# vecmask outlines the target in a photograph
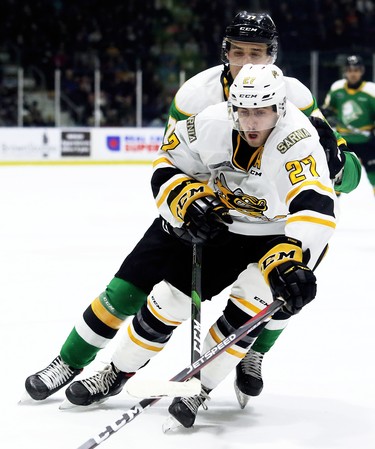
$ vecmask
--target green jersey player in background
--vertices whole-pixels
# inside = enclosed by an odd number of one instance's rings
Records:
[[[26,390],[34,400],[43,400],[69,383],[95,358],[97,353],[108,344],[128,316],[136,314],[144,303],[153,286],[165,279],[164,271],[169,262],[168,248],[170,236],[163,229],[162,218],[157,218],[134,249],[128,256],[106,288],[87,308],[72,330],[63,345],[58,356],[44,369],[26,379]],[[231,25],[226,28],[222,49],[224,64],[203,71],[186,82],[178,91],[172,105],[165,135],[166,145],[178,121],[200,112],[208,106],[227,100],[230,86],[243,65],[248,63],[259,64],[271,64],[277,59],[278,37],[275,25],[268,14],[243,12],[236,15]],[[290,316],[279,312],[266,327],[249,353],[238,366],[235,387],[239,399],[244,395],[240,402],[243,407],[246,401],[245,396],[259,395],[263,387],[261,368],[263,354],[269,350],[289,321]],[[120,392],[126,380],[123,373],[113,363],[90,378],[75,382],[68,387],[70,400],[79,405],[88,405]],[[345,146],[345,140],[333,137],[321,142],[327,154],[331,179],[340,178],[334,189],[348,193],[359,184],[361,167],[357,157],[348,151],[341,151]],[[316,102],[308,88],[294,78],[285,77],[288,99],[307,115],[320,115]],[[160,258],[164,253],[165,263]],[[159,270],[154,270],[157,262]]]
[[[351,55],[346,60],[344,74],[345,78],[335,81],[332,85],[325,99],[323,108],[328,120],[345,139],[350,147],[360,159],[375,193],[375,137],[374,133],[375,127],[375,83],[364,80],[365,67],[362,58],[356,55]]]

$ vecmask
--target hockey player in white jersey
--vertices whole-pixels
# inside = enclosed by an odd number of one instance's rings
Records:
[[[44,369],[28,377],[26,381],[26,388],[31,397],[36,400],[44,400],[69,383],[94,359],[99,350],[105,347],[115,335],[127,316],[135,314],[144,303],[153,286],[164,278],[164,267],[168,264],[170,249],[170,237],[161,229],[161,219],[157,217],[135,248],[126,258],[118,271],[102,293],[90,303],[64,342],[57,357]],[[204,71],[187,81],[179,90],[170,109],[170,116],[165,138],[167,143],[177,122],[203,110],[207,106],[227,100],[230,86],[243,64],[248,62],[266,64],[272,63],[276,59],[278,43],[276,26],[268,14],[241,11],[226,29],[223,41],[223,59],[225,64]],[[269,350],[289,321],[289,316],[281,312],[276,314],[259,336],[254,347],[238,366],[235,387],[238,395],[258,395],[262,391],[263,385],[261,366],[263,354]],[[112,363],[108,367],[91,377],[74,382],[68,387],[66,394],[76,405],[88,405],[119,393],[128,377]],[[331,179],[340,174],[340,182],[335,188],[347,193],[358,185],[361,167],[358,159],[348,151],[343,153],[347,156],[340,160],[340,150],[336,146],[342,142],[329,138],[323,146],[327,149]],[[288,98],[307,115],[318,113],[317,106],[312,94],[304,85],[294,78],[285,77],[286,89]],[[155,260],[159,261],[158,272],[155,268]],[[246,399],[242,396],[241,407]]]
[[[278,50],[278,35],[276,27],[271,17],[265,13],[253,13],[241,10],[226,29],[222,45],[222,58],[224,65],[219,65],[203,71],[186,81],[178,91],[171,105],[167,128],[164,138],[166,142],[177,122],[197,113],[209,106],[227,100],[230,85],[244,64],[268,64],[276,62]],[[357,187],[361,173],[361,167],[357,157],[347,149],[344,139],[337,133],[337,146],[325,140],[321,143],[326,150],[329,165],[331,178],[336,180],[335,191],[342,193],[348,193]],[[296,78],[284,76],[288,99],[302,111],[306,116],[323,117],[315,99],[309,89]]]
[[[268,64],[273,63],[277,60],[278,43],[276,26],[268,14],[243,11],[236,15],[233,21],[226,29],[222,45],[222,58],[225,66],[219,65],[201,72],[187,81],[177,93],[171,106],[167,132],[164,137],[165,143],[173,132],[177,122],[203,110],[207,106],[217,103],[228,98],[230,86],[244,64],[248,63],[257,64]],[[289,323],[290,317],[282,312],[278,312],[262,331],[252,349],[236,368],[236,377],[234,385],[237,397],[242,408],[246,406],[249,396],[256,396],[260,394],[263,388],[263,380],[261,371],[264,354],[270,350],[279,336]],[[323,123],[319,131],[329,137],[320,141],[325,149],[329,164],[331,180],[336,178],[335,187],[336,192],[348,193],[358,186],[361,173],[361,166],[356,155],[349,151],[340,135],[336,135],[337,143],[330,135],[330,131],[325,128]],[[311,92],[308,88],[295,78],[284,76],[288,100],[300,109],[306,116],[323,117]],[[318,119],[314,119],[315,123],[319,123]]]
[[[286,100],[286,85],[281,70],[274,65],[244,65],[231,86],[229,101],[209,107],[199,114],[176,124],[175,131],[161,148],[155,161],[152,182],[153,193],[160,213],[176,234],[183,236],[187,232],[203,243],[202,288],[212,297],[237,276],[222,316],[212,325],[204,342],[204,352],[223,339],[272,301],[273,296],[282,296],[287,302],[285,312],[290,316],[298,312],[316,296],[316,280],[313,270],[318,263],[336,226],[336,197],[330,177],[324,150],[320,144],[318,134],[308,119],[292,104]],[[176,326],[189,317],[190,257],[175,248],[175,263],[166,274],[165,280],[154,288],[147,303],[134,318],[113,358],[115,365],[125,372],[134,372],[165,346]],[[198,408],[208,397],[209,392],[219,384],[246,354],[260,329],[256,329],[203,369],[201,374],[202,388],[201,394],[188,398],[175,398],[168,410],[184,427],[192,427]]]

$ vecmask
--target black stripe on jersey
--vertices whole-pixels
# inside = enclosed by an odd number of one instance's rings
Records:
[[[317,192],[313,190],[307,190],[299,193],[291,202],[289,208],[289,212],[293,214],[294,213],[305,210],[309,210],[327,215],[334,217],[334,202],[331,198],[326,195]]]
[[[83,314],[83,319],[93,332],[100,336],[108,339],[112,339],[116,334],[118,330],[112,328],[107,325],[96,316],[92,309],[91,304]]]
[[[164,167],[162,168],[156,169],[153,174],[151,180],[151,185],[154,198],[158,195],[161,186],[171,178],[177,174],[183,174],[183,172],[175,167]]]
[[[172,333],[176,326],[169,326],[163,323],[154,316],[146,307],[142,307],[142,308],[133,319],[133,326],[138,335],[148,340],[161,343],[168,341]]]

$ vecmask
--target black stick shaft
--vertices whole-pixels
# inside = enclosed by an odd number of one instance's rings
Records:
[[[192,302],[191,319],[191,365],[201,357],[201,313],[202,291],[202,282],[201,284],[202,276],[202,247],[199,243],[194,243],[193,248],[192,275],[192,285],[191,298]],[[200,371],[195,374],[196,378],[200,379]]]

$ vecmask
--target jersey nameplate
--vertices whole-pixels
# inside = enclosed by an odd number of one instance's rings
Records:
[[[194,115],[190,117],[186,120],[187,131],[188,133],[189,142],[191,143],[197,140],[196,132],[195,127],[195,115]]]
[[[305,128],[301,128],[291,133],[281,142],[277,145],[277,149],[282,153],[284,153],[291,147],[296,143],[305,138],[310,137],[311,137],[311,135]]]

